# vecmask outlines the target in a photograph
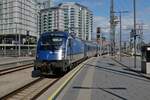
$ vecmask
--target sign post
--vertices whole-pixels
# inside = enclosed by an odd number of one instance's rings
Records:
[[[25,31],[27,32],[26,37],[27,35],[28,47],[28,56],[29,54],[29,48],[30,50],[29,45],[29,38],[30,34],[29,36],[29,31]]]

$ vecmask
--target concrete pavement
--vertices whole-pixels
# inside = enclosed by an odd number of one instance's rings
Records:
[[[87,63],[77,76],[73,78],[70,82],[63,90],[56,99],[57,100],[150,100],[150,80],[143,77],[140,74],[129,70],[125,67],[120,65],[110,58],[108,57],[98,57]]]
[[[122,64],[123,65],[129,68],[134,70],[141,71],[141,57],[138,57],[137,55],[136,60],[136,68],[134,65],[134,56],[122,56],[121,59],[121,61],[117,55],[115,58],[115,60],[116,60]]]

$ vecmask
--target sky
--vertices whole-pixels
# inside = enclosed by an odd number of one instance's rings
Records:
[[[110,13],[109,15],[110,9],[110,0],[53,0],[53,4],[56,5],[63,2],[76,2],[81,4],[87,7],[93,12],[94,20],[94,27],[93,31],[94,31],[92,36],[95,38],[96,36],[96,27],[102,27],[102,31],[104,35],[108,40],[109,38],[109,23],[110,17],[109,19]],[[133,0],[114,0],[114,8],[116,12],[119,11],[128,11],[128,13],[126,13],[122,14],[122,21],[123,31],[123,41],[128,41],[129,39],[129,35],[130,31],[133,27]],[[146,42],[150,42],[150,0],[136,0],[136,9],[137,15],[136,19],[137,23],[143,23],[144,31],[144,39]],[[116,39],[119,33],[119,24],[118,22],[118,26],[116,30]],[[114,15],[118,16],[120,15],[116,14]]]

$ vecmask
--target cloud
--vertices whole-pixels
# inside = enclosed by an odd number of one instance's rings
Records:
[[[96,32],[96,28],[99,27],[103,28],[100,30],[103,32],[108,32],[109,26],[109,18],[101,16],[94,16],[93,21],[94,32]]]
[[[150,7],[148,7],[144,9],[144,13],[145,12],[149,13],[150,11]]]

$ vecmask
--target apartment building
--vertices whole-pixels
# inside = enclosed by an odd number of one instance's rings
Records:
[[[53,7],[51,8],[43,9],[40,11],[39,20],[39,32],[41,33],[49,31],[53,31],[57,29],[57,30],[64,31],[64,16],[63,11],[64,13],[63,9],[62,9],[58,7]]]
[[[77,37],[78,37],[84,40],[89,40],[90,42],[91,38],[91,35],[93,31],[93,26],[92,28],[93,24],[92,25],[93,21],[93,18],[92,11],[91,11],[86,7],[77,3],[71,2],[65,2],[67,3],[62,3],[58,5],[60,8],[64,9],[64,30],[69,32],[70,33],[75,33]]]
[[[91,35],[93,31],[93,16],[91,11],[86,7],[77,3],[71,2],[65,2],[67,3],[62,3],[60,4],[56,7],[49,8],[45,9],[43,9],[40,11],[39,24],[39,29],[40,33],[42,33],[48,31],[52,31],[56,29],[61,31],[65,31],[71,33],[73,33],[78,37],[84,40],[91,40]]]

